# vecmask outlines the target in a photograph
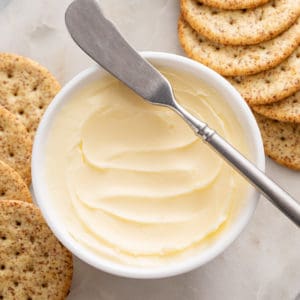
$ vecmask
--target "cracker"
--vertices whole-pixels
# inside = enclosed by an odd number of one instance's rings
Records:
[[[0,104],[13,113],[20,119],[25,126],[27,130],[33,138],[41,118],[48,105],[60,89],[60,85],[50,72],[35,62],[27,58],[12,54],[0,53]]]
[[[276,0],[268,2],[264,5],[251,10],[221,10],[200,4],[195,0],[181,0],[181,12],[186,21],[199,33],[211,40],[218,43],[229,45],[245,45],[256,44],[273,38],[281,33],[291,26],[296,20],[300,14],[300,0]]]
[[[23,124],[14,115],[0,105],[0,159],[10,166],[19,173],[27,185],[29,185],[31,181],[31,153],[32,143],[29,134],[26,130]]]
[[[297,48],[300,41],[300,18],[285,32],[273,39],[257,45],[241,46],[225,46],[221,44],[212,42],[192,29],[186,21],[181,17],[178,24],[178,32],[180,43],[188,56],[204,64],[213,69],[222,75],[228,76],[251,75],[274,67],[279,64],[290,55]]]
[[[281,122],[267,118],[259,114],[255,114],[256,119],[262,135],[265,150],[266,154],[280,164],[284,165],[292,169],[300,170],[300,124]]]
[[[222,9],[230,10],[239,9],[254,8],[258,6],[262,5],[268,2],[270,0],[196,0],[200,3],[217,8]]]
[[[45,222],[38,208],[32,204],[20,201],[11,200],[0,201],[0,299],[50,299],[52,300],[65,299],[68,293],[71,284],[73,268],[72,263],[72,256],[68,250],[60,244]]]
[[[274,68],[254,75],[233,77],[227,78],[240,93],[245,100],[251,105],[256,105],[272,103],[281,100],[290,96],[294,93],[300,90],[300,46],[286,60]]]
[[[0,160],[0,200],[5,200],[14,199],[23,201],[30,202],[32,201],[30,192],[27,186],[21,177],[16,171],[6,164]]]
[[[298,92],[278,102],[273,103],[264,105],[260,105],[252,106],[252,109],[256,112],[266,117],[280,121],[287,122],[296,123],[300,123],[300,91],[298,91]]]

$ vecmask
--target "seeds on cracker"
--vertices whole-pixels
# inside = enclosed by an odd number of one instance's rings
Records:
[[[252,106],[252,109],[256,112],[266,117],[280,121],[287,122],[296,123],[300,123],[300,91],[298,91],[298,92],[278,102],[273,103],[264,105],[260,105]]]
[[[0,105],[0,160],[4,162],[18,172],[28,186],[31,181],[31,146],[32,144],[31,139],[23,124],[14,115]]]
[[[0,202],[0,299],[46,299],[61,300],[66,298],[71,284],[73,268],[72,261],[72,256],[68,250],[59,242],[50,230],[41,215],[39,209],[32,204],[20,201],[12,201],[4,200]]]
[[[46,108],[60,89],[60,85],[50,72],[36,62],[24,57],[12,54],[0,53],[0,104],[13,113],[20,119],[33,139],[34,135],[40,120]]]
[[[300,15],[300,0],[275,0],[253,9],[235,10],[222,10],[208,6],[199,4],[196,0],[181,0],[181,12],[184,18],[190,25],[196,31],[207,38],[215,42],[228,45],[247,45],[256,44],[273,38],[281,33],[291,26]]]
[[[257,74],[248,76],[230,77],[228,79],[236,88],[247,102],[251,105],[258,105],[272,103],[281,100],[290,96],[294,93],[300,90],[300,47],[298,47],[290,57],[274,68]]]
[[[30,192],[27,186],[19,174],[13,169],[8,165],[1,161],[0,162],[0,200],[7,200],[12,199],[30,202],[32,201]]]
[[[300,41],[300,19],[298,18],[295,24],[294,24],[285,32],[273,39],[257,45],[243,46],[225,46],[221,44],[212,42],[192,29],[186,21],[181,17],[178,24],[178,31],[179,39],[183,48],[188,56],[204,64],[218,72],[222,75],[227,76],[249,75],[261,72],[274,67],[280,63],[290,55],[297,48]]]
[[[300,170],[300,124],[291,123],[285,122],[281,122],[267,118],[261,115],[256,113],[255,116],[259,126],[263,139],[264,147],[266,154],[277,162],[288,167],[296,170]]]
[[[254,8],[258,6],[262,5],[268,2],[270,0],[197,0],[199,4],[200,3],[213,7],[221,9],[225,9],[230,10],[239,9]]]

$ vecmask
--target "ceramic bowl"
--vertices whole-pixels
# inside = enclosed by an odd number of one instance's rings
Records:
[[[246,199],[242,199],[245,203],[226,232],[220,234],[216,241],[207,248],[195,255],[189,256],[185,259],[175,264],[169,264],[155,268],[139,268],[127,265],[122,265],[114,263],[98,256],[82,246],[76,241],[71,236],[66,229],[63,221],[52,207],[47,190],[47,184],[41,175],[44,171],[45,150],[47,137],[52,123],[55,119],[56,114],[60,111],[64,104],[88,84],[108,74],[101,68],[96,66],[83,71],[64,86],[49,106],[44,115],[38,129],[34,143],[32,161],[32,181],[34,193],[37,204],[40,208],[45,219],[52,231],[63,244],[75,255],[87,263],[99,269],[116,275],[133,278],[158,278],[167,277],[183,273],[199,267],[208,262],[224,251],[238,236],[248,223],[254,212],[259,198],[259,193],[253,188],[249,189]],[[141,54],[153,64],[180,72],[186,72],[196,77],[212,88],[221,95],[223,100],[229,105],[245,133],[250,146],[251,160],[262,170],[264,170],[265,162],[263,146],[259,130],[254,117],[246,103],[235,89],[221,76],[212,70],[201,64],[185,57],[167,53],[153,52],[144,52]]]

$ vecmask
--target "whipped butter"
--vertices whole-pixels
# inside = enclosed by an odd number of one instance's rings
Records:
[[[168,108],[152,105],[143,100],[117,80],[108,76],[103,80],[92,83],[69,101],[56,116],[47,141],[46,178],[54,207],[63,219],[67,230],[78,243],[101,257],[123,264],[139,265],[151,267],[172,262],[197,252],[206,247],[229,226],[234,214],[247,192],[247,184],[226,163],[203,142],[178,115]],[[223,102],[218,94],[194,78],[177,74],[169,70],[163,70],[164,75],[169,79],[174,89],[177,100],[194,115],[207,123],[244,153],[248,153],[242,130],[232,112]]]

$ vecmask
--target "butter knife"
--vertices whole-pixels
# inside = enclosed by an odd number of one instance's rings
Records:
[[[265,196],[298,226],[300,226],[300,204],[278,185],[267,176],[212,129],[208,127],[206,123],[196,118],[177,103],[170,84],[164,76],[134,50],[121,35],[116,28],[103,14],[97,1],[95,0],[75,0],[69,6],[65,15],[65,22],[71,36],[81,49],[106,70],[125,84],[143,98],[153,104],[166,106],[177,112],[191,127],[195,132],[200,137],[214,149],[255,187]]]

